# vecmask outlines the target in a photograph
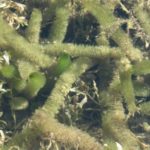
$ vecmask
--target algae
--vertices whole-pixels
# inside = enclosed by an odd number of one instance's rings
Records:
[[[143,30],[141,31],[149,37],[150,24],[149,26],[150,17],[147,10],[144,9],[145,3],[149,0],[137,1],[135,4],[119,0],[111,0],[107,1],[99,0],[73,0],[69,1],[65,0],[61,1],[57,0],[46,0],[40,1],[38,0],[22,1],[23,5],[15,1],[8,0],[0,3],[0,47],[2,55],[6,50],[10,56],[10,65],[6,59],[6,55],[3,55],[0,64],[0,78],[2,82],[0,93],[1,104],[0,109],[2,113],[2,124],[9,128],[13,123],[7,122],[7,115],[14,119],[14,128],[21,127],[22,131],[17,133],[13,132],[13,136],[8,141],[3,139],[3,133],[6,129],[2,126],[0,143],[1,149],[10,149],[17,147],[22,150],[25,149],[31,150],[44,149],[66,149],[95,150],[108,149],[113,150],[119,146],[126,150],[142,150],[150,148],[150,143],[146,144],[141,140],[129,129],[128,122],[129,118],[138,113],[144,116],[149,116],[149,95],[144,96],[144,100],[139,102],[137,98],[144,95],[138,95],[134,86],[134,78],[138,79],[141,75],[146,82],[145,75],[149,76],[150,72],[150,64],[148,47],[150,48],[147,38],[139,40],[143,43],[141,47],[135,44],[134,40],[138,39],[138,34],[137,23]],[[97,126],[103,130],[103,141],[98,142],[98,140],[87,133],[88,131],[83,131],[64,122],[60,123],[59,114],[63,108],[70,112],[63,115],[71,122],[73,119],[76,125],[78,121],[85,120],[81,117],[93,115],[90,119],[94,122],[94,115],[98,116],[98,121]],[[21,121],[16,122],[16,117],[24,111],[28,114],[25,118],[24,126],[20,125]],[[68,31],[72,37],[83,41],[78,43],[74,43],[67,42]],[[27,6],[26,15],[28,22],[27,26],[26,19],[20,20],[20,16]],[[86,78],[87,74],[87,79],[75,85],[80,78]],[[127,20],[119,16],[123,16],[122,13],[128,16]],[[88,19],[92,22],[89,26],[86,24]],[[43,32],[47,32],[47,36],[42,36]],[[93,39],[90,39],[92,33],[95,35]],[[67,105],[66,103],[67,99],[71,99]],[[15,22],[14,13],[18,21]],[[134,16],[138,21],[132,20]],[[142,47],[145,43],[146,45],[144,49]],[[74,21],[75,17],[79,21]],[[73,88],[77,86],[81,89]],[[133,26],[128,25],[132,22]],[[99,26],[99,31],[96,27]],[[133,29],[136,34],[133,34]],[[148,90],[150,85],[147,85]],[[74,92],[71,96],[71,91]],[[115,13],[117,11],[118,17]],[[87,20],[85,21],[85,15]],[[22,103],[19,99],[22,99]]]

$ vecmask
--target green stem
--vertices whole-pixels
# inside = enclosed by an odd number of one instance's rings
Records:
[[[82,45],[68,44],[60,43],[56,43],[51,45],[52,44],[44,45],[43,48],[44,52],[50,55],[59,55],[64,52],[65,53],[66,53],[72,56],[79,56],[95,58],[106,58],[110,57],[115,58],[120,58],[122,55],[122,53],[120,49],[118,48],[112,48],[105,46],[86,46]]]
[[[33,43],[37,43],[39,42],[39,38],[41,26],[42,19],[42,15],[40,11],[41,10],[35,9],[33,9],[29,23],[28,27],[26,31],[26,37],[29,41],[29,42]]]

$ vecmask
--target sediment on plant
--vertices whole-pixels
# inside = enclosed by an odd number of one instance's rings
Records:
[[[117,0],[108,2],[109,1],[79,0],[72,1],[62,0],[46,0],[42,1],[36,0],[26,1],[27,8],[31,13],[28,17],[28,26],[24,27],[20,27],[18,31],[10,22],[14,19],[11,15],[15,13],[19,15],[18,9],[22,6],[15,2],[11,1],[5,5],[0,4],[2,11],[0,11],[0,47],[2,51],[0,62],[0,76],[1,82],[0,97],[1,101],[0,112],[8,109],[13,120],[13,124],[19,124],[17,118],[18,111],[30,111],[31,116],[20,132],[16,133],[12,137],[6,144],[2,140],[2,149],[10,149],[14,146],[18,146],[21,149],[37,150],[42,147],[46,138],[49,148],[62,149],[66,146],[69,149],[92,150],[110,149],[118,145],[126,150],[143,150],[150,146],[144,144],[137,137],[128,127],[128,118],[138,112],[145,115],[149,115],[149,99],[149,94],[142,95],[135,86],[135,82],[142,84],[144,89],[146,75],[150,75],[150,64],[148,52],[137,47],[133,44],[134,40],[126,30],[132,28],[129,24],[133,21],[128,12],[129,17],[126,21],[114,15],[115,8],[119,5],[122,11],[128,11],[128,7],[121,1]],[[98,111],[99,122],[102,126],[103,132],[103,139],[101,143],[87,133],[74,127],[59,122],[57,116],[61,108],[65,103],[67,95],[71,90],[75,93],[78,93],[78,97],[74,97],[73,101],[69,102],[73,105],[72,110],[79,114],[77,107],[81,110],[86,109],[90,99],[95,105],[90,106],[90,111]],[[134,7],[129,7],[129,11],[134,11],[135,17],[139,20],[139,24],[143,29],[145,34],[149,36],[149,18],[147,10],[143,10],[144,6],[140,6],[141,3],[137,3],[139,10]],[[71,17],[75,15],[78,20],[75,26],[81,26],[84,28],[74,31],[75,38],[85,33],[84,37],[85,39],[84,44],[68,43],[66,37],[67,32],[71,30],[69,25]],[[87,86],[82,86],[82,90],[73,88],[74,84],[87,70],[92,73],[90,74],[92,84],[88,88],[92,85],[91,93],[86,93]],[[94,45],[85,44],[89,39],[94,27],[97,28],[98,25],[100,29],[98,33],[94,33]],[[88,21],[82,21],[84,14],[89,14],[87,18],[93,16],[95,25],[84,26]],[[46,31],[48,35],[46,39],[42,39],[41,35],[41,31],[48,22],[48,26]],[[12,17],[11,20],[5,18],[3,14],[8,14]],[[83,94],[85,99],[84,104],[79,106],[82,100]],[[142,102],[137,100],[140,96],[145,98]],[[34,106],[37,100],[41,104]],[[149,84],[146,84],[146,88],[149,89]],[[96,100],[92,97],[95,93]],[[14,6],[14,10],[11,10],[12,5]],[[125,29],[122,25],[126,25]],[[95,90],[92,94],[92,90]]]

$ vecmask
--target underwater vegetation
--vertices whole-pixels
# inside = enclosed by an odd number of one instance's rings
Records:
[[[8,0],[0,2],[0,68],[0,114],[1,118],[0,123],[0,145],[2,150],[16,149],[23,150],[57,150],[61,149],[70,150],[121,150],[146,150],[150,149],[150,141],[146,143],[139,138],[130,130],[128,122],[133,116],[138,114],[148,117],[150,116],[150,51],[150,0],[144,0],[138,1],[134,0],[127,1],[123,0],[39,0],[14,1]],[[69,93],[78,91],[73,87],[79,78],[83,78],[91,71],[95,77],[92,82],[95,88],[96,94],[94,101],[96,105],[91,104],[90,107],[94,110],[98,109],[99,115],[99,128],[102,128],[103,134],[103,140],[99,141],[84,130],[83,132],[70,122],[74,120],[69,113],[70,121],[63,122],[60,114],[64,107],[71,107],[65,106]],[[89,103],[86,96],[91,93],[86,94],[79,91],[85,101],[75,102],[81,110],[88,107]],[[14,126],[12,135],[7,139],[5,131],[13,124],[6,121],[9,119],[13,120]],[[150,127],[149,122],[143,122],[143,129],[146,133],[150,132]],[[27,113],[22,126],[23,119],[18,118],[22,112]],[[16,131],[17,127],[21,125],[21,131]],[[91,81],[93,79],[87,78]],[[82,88],[88,88],[83,86]]]

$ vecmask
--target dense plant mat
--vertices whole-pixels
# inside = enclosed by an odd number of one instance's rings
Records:
[[[150,58],[150,14],[150,0],[144,0],[140,1],[136,0],[127,1],[123,0],[45,0],[27,0],[18,1],[7,0],[0,2],[0,107],[0,148],[3,150],[10,150],[14,149],[25,150],[125,150],[150,150]]]

